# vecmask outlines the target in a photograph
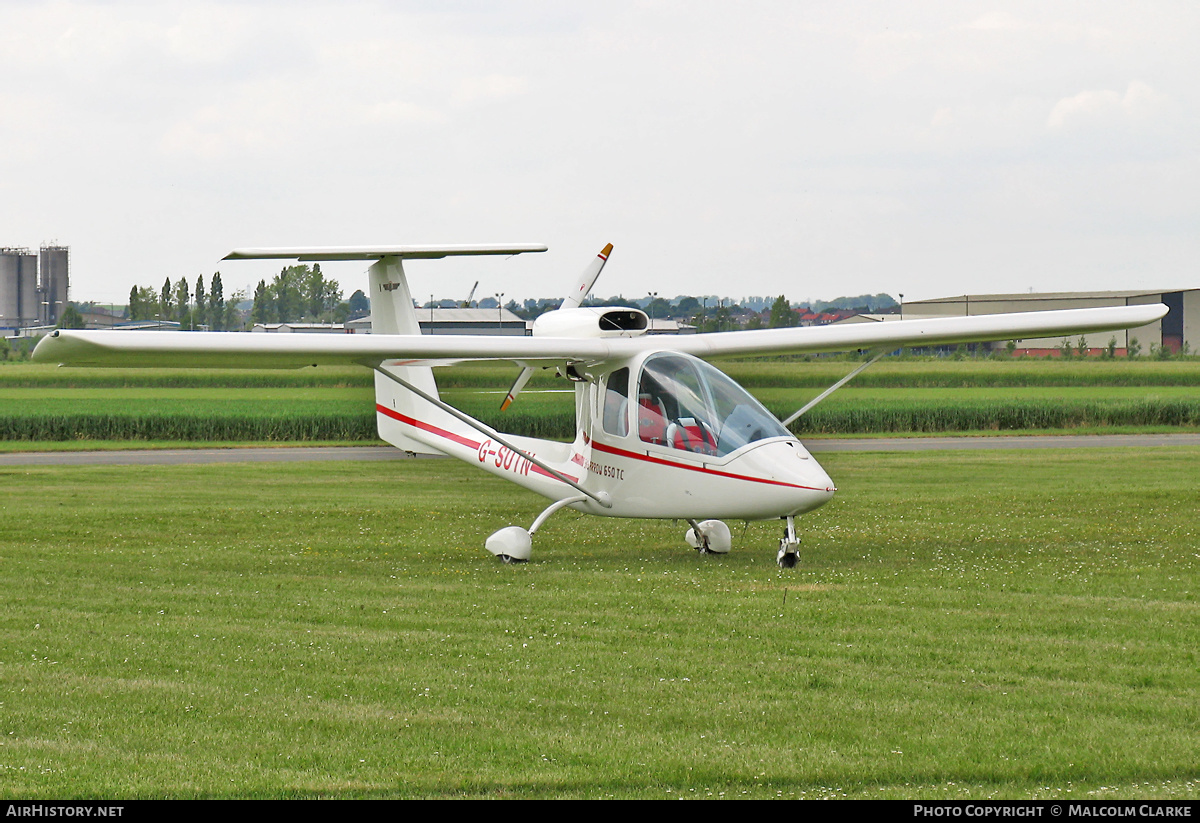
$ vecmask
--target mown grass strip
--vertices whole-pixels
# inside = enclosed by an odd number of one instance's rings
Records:
[[[842,490],[832,503],[800,521],[805,540],[800,567],[784,573],[773,562],[778,523],[737,525],[732,554],[701,557],[682,544],[682,524],[555,515],[538,534],[530,565],[502,566],[481,549],[486,534],[513,521],[528,525],[545,501],[452,460],[343,464],[8,469],[0,512],[0,683],[0,796],[8,798],[137,797],[596,797],[1066,799],[1193,798],[1200,794],[1200,670],[1196,650],[1200,490],[1189,479],[1200,449],[1150,451],[830,455],[822,461]]]

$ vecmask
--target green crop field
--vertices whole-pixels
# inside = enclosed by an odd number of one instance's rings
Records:
[[[11,798],[257,797],[1194,798],[1200,795],[1200,552],[1199,448],[828,455],[821,460],[842,490],[832,503],[802,520],[803,564],[785,573],[773,562],[778,523],[734,525],[735,549],[728,556],[700,556],[684,547],[680,523],[598,519],[561,511],[537,534],[533,563],[505,567],[481,549],[485,535],[509,523],[528,525],[545,501],[463,465],[446,460],[150,467],[7,467],[0,509],[0,796]]]
[[[359,442],[375,440],[372,380],[369,370],[348,368],[253,371],[59,369],[38,364],[0,365],[0,448],[13,449],[13,444],[75,443],[90,447],[107,441],[162,442]],[[792,429],[801,436],[886,433],[1089,431],[1159,431],[1200,429],[1200,361],[888,361],[877,364],[797,422]],[[516,371],[508,364],[474,364],[437,370],[439,384],[446,400],[498,429],[524,435],[568,439],[574,435],[574,409],[569,383],[540,370],[518,402],[505,414],[497,409]],[[725,361],[719,364],[748,387],[780,418],[787,416],[854,367],[849,361],[778,359]]]

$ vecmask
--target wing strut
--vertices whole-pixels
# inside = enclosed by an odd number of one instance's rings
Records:
[[[401,378],[384,370],[377,365],[372,367],[378,373],[397,383],[406,389],[451,415],[520,456],[528,460],[562,482],[574,488],[605,508],[612,508],[611,497],[605,492],[597,493],[590,491],[524,450],[517,447],[492,428],[419,389]]]
[[[823,392],[781,423],[786,428],[793,422],[868,367],[876,362],[890,350],[881,350],[876,354]]]

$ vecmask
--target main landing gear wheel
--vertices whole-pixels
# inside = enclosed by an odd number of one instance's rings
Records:
[[[558,500],[541,512],[528,530],[517,526],[512,526],[501,529],[489,536],[485,542],[485,549],[506,564],[528,562],[531,556],[531,539],[548,517],[565,506],[587,500],[587,495],[579,495]],[[603,503],[608,497],[602,492],[599,500]]]
[[[685,541],[700,553],[705,554],[713,553],[720,554],[728,553],[731,549],[731,534],[729,528],[724,522],[717,520],[706,520],[698,523],[693,520],[688,520],[691,527],[685,534]]]
[[[527,562],[531,556],[531,533],[522,527],[512,526],[500,530],[488,537],[485,544],[486,549],[505,563],[514,563]]]
[[[784,535],[780,540],[780,546],[777,556],[777,563],[781,568],[790,569],[796,566],[799,559],[798,552],[800,541],[796,534],[794,524],[794,517],[789,515],[786,519],[786,525]]]

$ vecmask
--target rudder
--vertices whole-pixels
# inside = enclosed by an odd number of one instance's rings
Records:
[[[373,334],[417,335],[421,333],[401,259],[388,256],[379,260],[370,267],[369,274]],[[440,419],[444,412],[376,371],[375,386],[377,430],[381,439],[405,451],[424,454],[441,454],[439,450],[409,436],[413,427],[395,416],[428,423],[434,418]],[[432,367],[395,365],[385,361],[379,368],[398,377],[434,397],[439,397]],[[380,407],[390,410],[392,415],[380,411]]]

